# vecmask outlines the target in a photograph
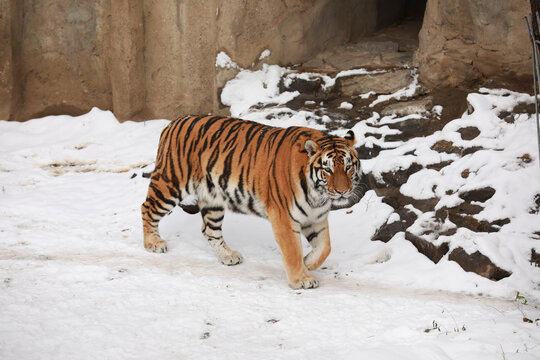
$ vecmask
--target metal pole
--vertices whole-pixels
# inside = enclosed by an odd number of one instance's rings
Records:
[[[532,46],[533,68],[534,89],[535,103],[536,123],[537,127],[538,153],[538,157],[539,165],[540,167],[540,129],[538,97],[537,94],[539,77],[538,58],[537,46],[535,37],[534,32],[529,24],[529,20],[532,25],[532,15],[530,15],[529,18],[525,18],[528,31],[530,36],[532,40]],[[537,19],[539,18],[537,13]]]
[[[533,47],[535,58],[536,79],[535,94],[537,93],[540,88],[540,64],[538,46],[538,40],[535,38],[534,23],[532,20],[532,13],[531,15],[531,29],[534,47]],[[535,95],[536,111],[537,137],[538,141],[539,157],[539,165],[540,163],[540,124],[539,120],[538,99]],[[537,28],[540,27],[540,17],[537,11],[535,15],[537,20],[536,24]]]

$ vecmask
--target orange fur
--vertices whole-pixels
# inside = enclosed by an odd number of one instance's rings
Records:
[[[166,242],[159,237],[158,221],[189,195],[196,195],[203,219],[203,233],[224,264],[233,265],[242,261],[240,254],[228,248],[223,239],[221,229],[225,209],[268,218],[281,251],[290,285],[295,288],[314,288],[319,284],[307,271],[319,268],[330,252],[330,241],[328,229],[327,215],[333,202],[344,201],[350,196],[358,179],[359,163],[356,152],[352,146],[355,137],[350,132],[345,139],[327,135],[319,131],[303,127],[277,128],[237,119],[220,117],[193,117],[189,116],[175,120],[163,130],[160,140],[155,169],[151,177],[147,198],[142,207],[142,213],[145,249],[157,252],[167,252]],[[303,260],[299,233],[304,234],[313,246],[313,251]]]

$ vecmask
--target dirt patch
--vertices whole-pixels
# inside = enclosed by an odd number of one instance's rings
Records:
[[[41,168],[48,171],[52,176],[59,176],[68,173],[102,172],[119,173],[124,173],[134,169],[149,165],[146,163],[139,163],[131,165],[119,166],[107,166],[104,164],[100,164],[95,161],[69,160],[58,161],[47,164],[41,166]]]

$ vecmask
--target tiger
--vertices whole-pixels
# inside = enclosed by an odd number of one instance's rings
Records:
[[[269,220],[282,256],[289,285],[294,289],[319,287],[319,282],[309,272],[321,266],[331,251],[328,218],[329,210],[345,207],[358,201],[360,196],[356,190],[360,181],[361,166],[355,146],[355,133],[349,130],[344,137],[325,134],[321,131],[305,127],[278,128],[234,117],[210,116],[186,116],[178,118],[166,126],[160,136],[154,171],[151,175],[146,199],[141,207],[145,249],[159,253],[167,252],[167,242],[160,237],[158,227],[160,220],[178,205],[191,214],[200,211],[202,218],[202,233],[223,264],[236,265],[243,261],[242,255],[228,247],[222,235],[222,227],[225,209],[239,213],[255,215]],[[304,235],[312,250],[303,258],[300,233]],[[191,196],[196,196],[196,205],[186,205],[181,202]]]

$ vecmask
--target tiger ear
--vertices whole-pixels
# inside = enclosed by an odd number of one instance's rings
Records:
[[[304,147],[307,152],[309,157],[310,157],[316,154],[319,149],[317,143],[309,139],[307,140],[306,141]]]
[[[348,145],[352,147],[353,146],[355,145],[356,141],[354,132],[351,130],[349,130],[344,137],[345,138]]]

